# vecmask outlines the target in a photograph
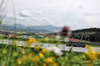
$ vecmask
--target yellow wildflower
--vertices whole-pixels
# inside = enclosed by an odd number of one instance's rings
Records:
[[[35,56],[36,60],[37,60],[41,59],[37,56]]]
[[[26,56],[22,56],[22,60],[25,61],[27,60],[27,57]]]
[[[13,45],[16,45],[18,43],[15,41],[14,40]]]
[[[40,51],[39,56],[40,58],[44,58],[44,56]]]
[[[22,62],[22,60],[18,59],[17,60],[17,65],[20,66]]]
[[[32,61],[36,62],[34,61],[36,61],[36,58],[34,57],[32,57]]]
[[[78,58],[79,61],[82,61],[80,60],[82,59]]]
[[[28,55],[27,53],[27,58],[30,59],[34,56],[32,55],[34,54],[30,53]]]
[[[49,38],[47,37],[43,39],[46,41],[49,41]]]
[[[26,54],[26,52],[24,51],[22,51],[22,54]]]
[[[44,48],[42,49],[42,53],[46,53],[47,50]]]
[[[99,55],[100,54],[91,47],[89,46],[86,48],[88,48],[88,52],[85,52],[85,53],[91,62],[92,62],[98,58]]]
[[[23,47],[19,47],[20,51],[22,48]]]
[[[53,56],[49,57],[52,59],[53,59]]]
[[[33,38],[29,38],[29,41],[32,42],[33,42]]]
[[[94,49],[90,46],[89,46],[86,48],[90,51],[94,51]]]
[[[90,62],[86,64],[88,65],[86,66],[92,66],[94,65]]]
[[[54,63],[48,65],[51,66],[59,66],[59,64],[54,62]]]
[[[33,40],[34,39],[30,38],[29,39],[27,42],[28,45],[26,46],[29,48],[31,48],[31,43],[32,45]]]
[[[37,41],[35,37],[33,40],[33,42],[36,42]]]
[[[29,48],[31,48],[31,43],[33,42],[27,41],[28,45],[26,46]]]
[[[36,61],[41,59],[37,56],[33,57],[30,59],[34,62],[38,62]]]
[[[82,58],[85,58],[85,55],[82,55]]]
[[[34,49],[39,50],[41,48],[38,46]]]
[[[88,47],[88,45],[84,46],[87,47]]]
[[[47,66],[46,62],[45,64],[44,62],[42,66]]]
[[[45,62],[48,64],[50,64],[54,63],[53,58],[50,58],[50,57],[45,60]]]

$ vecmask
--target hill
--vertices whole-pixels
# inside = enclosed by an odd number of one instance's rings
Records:
[[[50,32],[51,33],[55,31],[53,30],[61,31],[61,27],[57,27],[52,25],[48,25],[38,26],[27,26],[19,24],[16,24],[16,31],[18,31],[22,30],[26,32],[30,32],[28,31],[33,32]],[[15,26],[13,25],[5,25],[7,26],[3,25],[0,25],[0,27],[3,31],[5,29],[7,31],[14,31],[15,30]]]
[[[83,29],[71,31],[74,33],[81,32],[100,32],[100,28],[86,28],[88,29]]]
[[[71,38],[82,39],[83,40],[95,42],[100,42],[100,28],[89,28],[85,29],[77,30],[72,31],[72,33]]]

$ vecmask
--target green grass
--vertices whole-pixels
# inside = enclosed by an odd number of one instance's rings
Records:
[[[4,36],[2,35],[0,35],[0,39],[4,39]]]
[[[27,41],[29,39],[27,38],[28,39],[22,38],[7,38],[9,37],[5,38],[5,36],[1,35],[0,34],[0,39],[6,39],[19,41]]]

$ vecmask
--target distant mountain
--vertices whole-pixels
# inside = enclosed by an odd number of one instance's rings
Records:
[[[46,25],[42,26],[30,26],[31,29],[34,28],[38,30],[38,29],[41,30],[48,30],[50,32],[54,32],[55,30],[60,31],[61,31],[61,27],[56,27],[52,25]]]
[[[22,30],[26,32],[30,32],[28,31],[35,32],[54,32],[55,30],[60,31],[61,31],[61,27],[57,27],[52,25],[48,25],[38,26],[28,26],[28,27],[20,24],[16,24],[16,31],[18,31]],[[4,29],[5,27],[5,30],[10,31],[14,31],[15,30],[15,26],[13,25],[0,25],[1,29]]]

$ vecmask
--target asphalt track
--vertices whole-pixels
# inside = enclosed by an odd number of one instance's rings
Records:
[[[84,52],[88,51],[88,49],[84,47],[73,47],[72,51],[73,49],[73,52]],[[40,48],[44,48],[56,46],[55,44],[42,43],[36,43],[38,44],[42,47]],[[63,51],[69,51],[71,47],[69,46],[58,44],[60,45],[56,45]],[[0,44],[7,44],[12,45],[10,44],[14,41],[10,40],[4,39],[6,40],[0,39]],[[17,45],[27,47],[27,42],[25,41],[16,41],[17,43]],[[93,47],[94,49],[95,50],[99,52],[100,54],[100,47]],[[34,48],[34,43],[32,43],[31,48]]]

